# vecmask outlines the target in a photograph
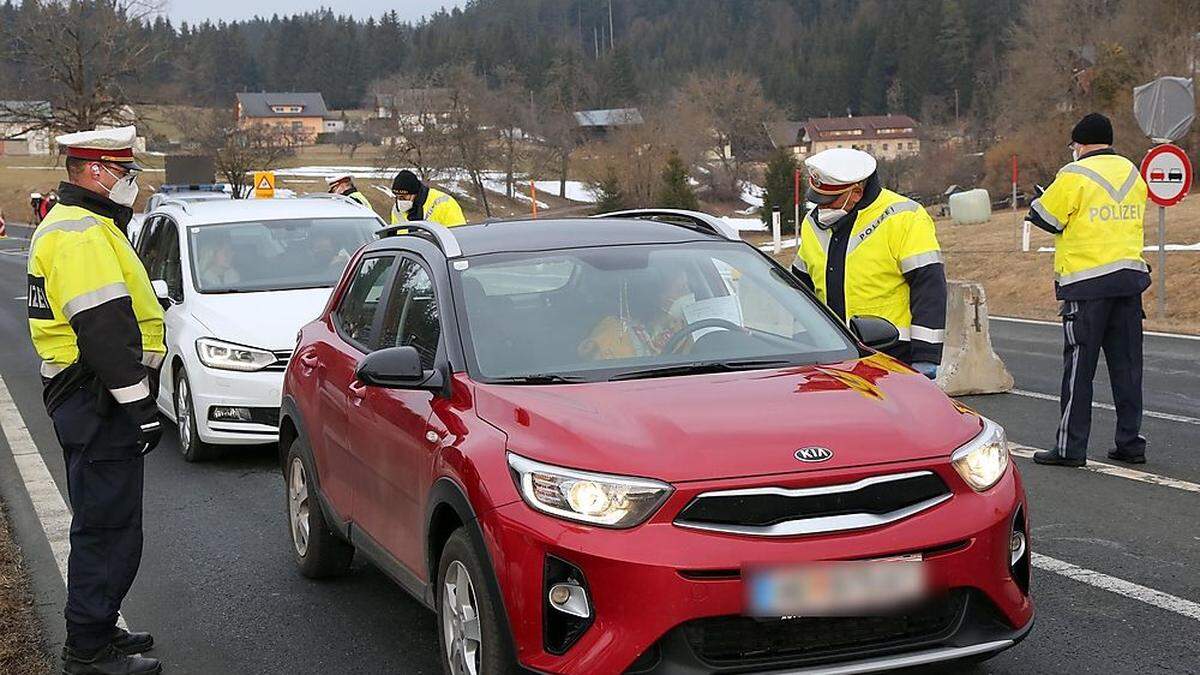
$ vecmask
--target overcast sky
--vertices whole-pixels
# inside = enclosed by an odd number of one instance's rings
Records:
[[[255,15],[269,17],[274,14],[287,15],[329,7],[339,14],[350,14],[360,18],[379,15],[394,9],[402,20],[415,20],[444,8],[448,10],[456,6],[460,7],[466,4],[466,0],[355,0],[351,2],[336,2],[326,0],[167,0],[166,13],[175,24],[184,21],[195,23],[208,19],[226,21],[251,18]]]

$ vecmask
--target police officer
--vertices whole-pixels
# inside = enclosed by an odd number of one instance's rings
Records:
[[[919,204],[881,186],[874,157],[860,150],[836,148],[819,152],[805,160],[809,181],[806,198],[816,205],[803,220],[793,272],[844,321],[857,315],[877,315],[890,321],[900,330],[901,342],[886,351],[931,379],[936,377],[944,339],[946,303],[946,286],[943,260],[932,219]]]
[[[145,269],[127,240],[125,229],[131,217],[139,168],[134,159],[135,128],[131,127],[66,134],[55,139],[66,151],[67,181],[59,184],[59,200],[32,234],[28,262],[28,316],[33,344],[41,359],[45,404],[63,449],[72,515],[65,615],[67,636],[63,652],[63,672],[73,675],[160,673],[158,660],[136,656],[154,646],[149,633],[131,633],[116,626],[122,602],[136,575],[142,551],[143,455],[155,447],[162,432],[155,401],[158,373],[165,352],[163,314]]]
[[[436,222],[449,228],[466,223],[461,208],[455,199],[446,193],[426,185],[410,170],[402,170],[395,177],[392,186],[392,191],[396,202],[391,215],[391,223],[395,224],[404,221],[415,221],[422,220]]]
[[[1055,235],[1055,288],[1064,327],[1064,368],[1060,402],[1061,416],[1053,450],[1034,453],[1036,463],[1069,466],[1085,466],[1091,418],[1092,383],[1100,351],[1104,350],[1112,385],[1117,417],[1115,448],[1108,453],[1108,458],[1131,463],[1144,463],[1146,441],[1140,434],[1142,410],[1142,294],[1151,284],[1148,264],[1142,259],[1144,210],[1148,191],[1136,165],[1112,150],[1113,132],[1109,119],[1093,112],[1082,118],[1072,130],[1070,147],[1074,161],[1061,168],[1052,184],[1032,202],[1027,221]]]
[[[371,205],[365,196],[357,188],[353,182],[353,175],[348,173],[341,173],[328,176],[327,179],[328,191],[333,194],[338,194],[346,196],[366,207],[370,209]]]

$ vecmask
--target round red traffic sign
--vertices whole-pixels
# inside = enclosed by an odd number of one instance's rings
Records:
[[[1181,148],[1172,144],[1163,144],[1154,147],[1147,153],[1140,166],[1140,172],[1148,187],[1150,199],[1159,206],[1173,206],[1182,200],[1190,192],[1192,181],[1192,168],[1189,158]]]

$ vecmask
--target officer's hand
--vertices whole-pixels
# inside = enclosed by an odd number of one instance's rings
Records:
[[[932,380],[936,379],[938,370],[938,365],[930,362],[916,362],[911,365],[915,370]]]
[[[153,397],[148,397],[126,405],[128,411],[139,428],[139,454],[147,454],[156,447],[161,438],[163,431],[157,408]]]

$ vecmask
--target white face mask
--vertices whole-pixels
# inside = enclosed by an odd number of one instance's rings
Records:
[[[832,227],[840,220],[848,214],[848,211],[844,209],[832,209],[818,208],[816,219],[824,229],[828,229]]]
[[[412,208],[413,204],[413,200],[396,200],[395,205],[397,212],[402,214],[405,213]]]
[[[1080,154],[1078,146],[1071,146],[1072,161],[1078,161],[1080,157]]]
[[[136,173],[131,171],[123,177],[119,178],[109,190],[109,199],[117,204],[128,207],[132,206],[139,192],[139,188],[136,182]],[[115,178],[117,176],[105,166],[105,171]]]

